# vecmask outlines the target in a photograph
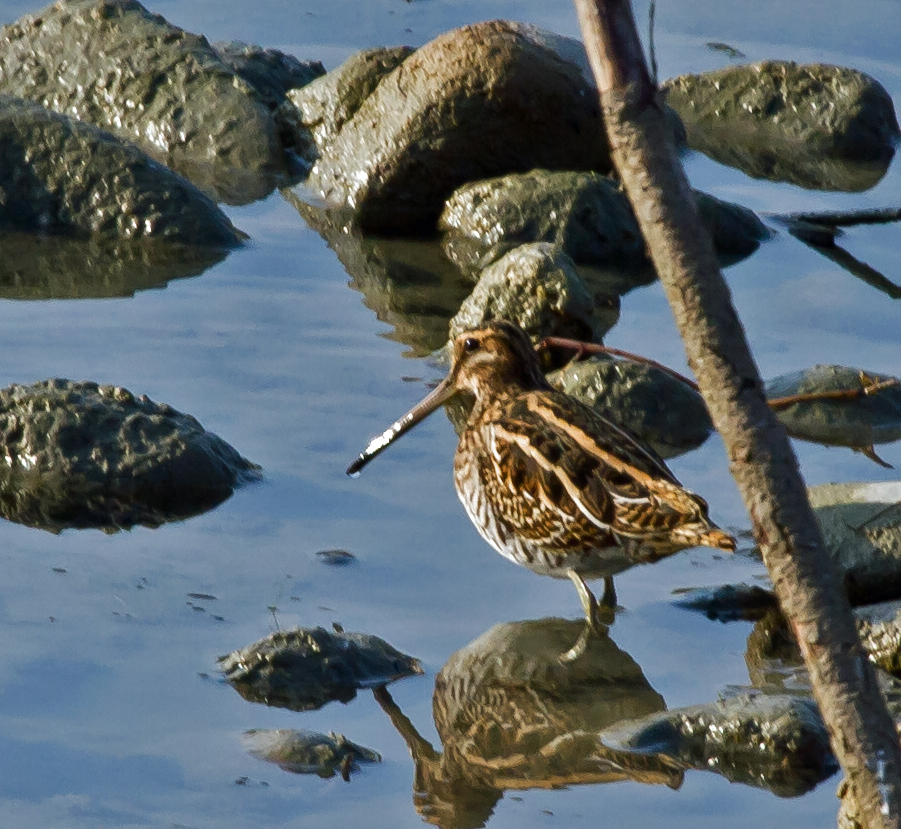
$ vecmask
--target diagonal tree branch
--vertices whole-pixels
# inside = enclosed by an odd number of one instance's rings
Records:
[[[849,781],[867,827],[901,827],[901,746],[879,691],[873,667],[864,655],[839,576],[824,552],[821,534],[809,505],[796,460],[784,430],[766,403],[763,385],[706,233],[699,221],[686,177],[667,139],[662,114],[644,61],[629,0],[575,0],[586,48],[597,83],[614,160],[666,292],[694,371],[714,422],[726,445],[732,473],[740,490],[783,611],[798,639],[837,757]]]

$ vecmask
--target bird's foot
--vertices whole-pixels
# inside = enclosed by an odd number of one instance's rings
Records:
[[[571,662],[583,656],[592,637],[607,636],[608,628],[608,622],[612,622],[615,610],[615,594],[613,590],[612,579],[608,578],[605,582],[605,591],[600,604],[587,586],[583,578],[574,570],[570,570],[569,575],[575,586],[579,595],[585,615],[586,622],[582,632],[573,647],[558,658],[563,663]],[[608,605],[612,600],[612,606]]]

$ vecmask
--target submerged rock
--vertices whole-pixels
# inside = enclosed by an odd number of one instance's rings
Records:
[[[644,363],[601,356],[594,356],[548,375],[551,384],[595,409],[606,417],[626,427],[644,442],[648,442],[665,459],[701,446],[714,429],[701,394],[664,371]]]
[[[409,346],[408,356],[426,357],[442,347],[447,342],[449,322],[472,289],[454,265],[447,260],[437,242],[430,240],[377,238],[363,235],[347,209],[328,209],[312,205],[298,195],[298,190],[284,190],[283,194],[313,230],[319,233],[334,252],[351,278],[348,285],[364,295],[364,304],[374,312],[378,319],[392,327],[393,331],[383,336]]]
[[[403,62],[414,51],[411,47],[401,46],[392,48],[378,48],[362,51],[352,56],[340,66],[302,88],[289,91],[287,97],[299,113],[297,127],[311,132],[319,156],[337,135],[383,78]]]
[[[856,605],[901,598],[901,480],[888,482],[828,484],[809,488],[808,495],[824,537],[826,549],[842,574],[851,602]]]
[[[242,740],[248,752],[259,759],[275,764],[286,771],[298,774],[315,774],[326,779],[341,773],[345,780],[349,780],[351,772],[359,771],[360,764],[381,763],[381,756],[377,753],[352,742],[342,735],[331,732],[324,734],[307,730],[259,730],[253,729],[244,733]]]
[[[451,340],[464,331],[477,328],[494,319],[504,319],[518,324],[536,343],[546,336],[557,336],[598,343],[619,318],[619,296],[593,296],[582,281],[571,258],[550,243],[542,242],[517,247],[509,252],[483,272],[473,291],[450,322],[449,335]]]
[[[493,176],[536,168],[607,171],[610,165],[596,90],[585,78],[580,67],[561,56],[537,36],[534,27],[493,20],[453,30],[422,46],[383,78],[345,124],[315,166],[307,184],[328,201],[353,207],[363,231],[408,234],[432,232],[445,200],[460,184]]]
[[[636,273],[635,285],[646,283],[643,272],[649,264],[642,235],[628,200],[618,183],[598,173],[536,170],[466,184],[455,191],[445,204],[439,223],[448,257],[468,274],[480,270],[514,247],[531,242],[553,242],[569,255],[577,265],[614,266]],[[771,234],[752,211],[701,193],[695,193],[702,219],[711,232],[715,247],[723,259],[731,262],[751,255]]]
[[[53,299],[83,299],[133,296],[138,291],[164,287],[169,281],[198,275],[226,257],[227,251],[223,248],[173,244],[159,240],[124,240],[97,235],[86,238],[58,235],[0,231],[0,298],[28,300]]]
[[[0,225],[31,231],[99,234],[122,239],[164,239],[171,242],[212,247],[228,247],[238,245],[241,237],[221,210],[192,184],[146,155],[141,149],[97,128],[20,99],[0,96],[0,188],[4,194],[0,208]]]
[[[12,385],[0,391],[0,437],[3,459],[0,463],[0,515],[9,520],[54,532],[69,528],[127,529],[139,524],[152,527],[206,511],[229,497],[240,483],[259,478],[259,469],[221,439],[203,429],[197,419],[118,387],[63,380],[48,380],[28,386]]]
[[[419,660],[401,653],[377,636],[362,633],[330,632],[320,627],[276,632],[257,642],[220,658],[219,662],[225,677],[246,700],[297,711],[318,709],[327,703],[336,700],[346,703],[354,698],[358,689],[374,687],[405,677],[424,673]]]
[[[767,382],[765,394],[769,400],[803,394],[849,391],[861,392],[867,387],[886,382],[895,381],[895,385],[889,385],[874,392],[846,399],[828,399],[799,402],[776,410],[777,416],[792,437],[828,445],[867,449],[877,444],[901,440],[901,383],[891,376],[865,372],[856,368],[835,365],[821,364],[808,369],[781,376]]]
[[[742,693],[707,704],[672,710],[619,724],[600,733],[600,739],[606,745],[618,751],[652,755],[663,754],[697,770],[714,771],[732,781],[768,789],[783,797],[794,797],[809,791],[839,768],[831,752],[827,732],[814,701],[793,696]]]
[[[711,72],[674,78],[663,83],[667,103],[677,110],[686,125],[689,146],[725,164],[739,167],[751,176],[786,181],[817,189],[858,191],[872,186],[885,174],[900,133],[891,98],[877,81],[865,74],[849,68],[817,64],[804,65],[781,61],[766,61],[750,65],[734,66]]]
[[[258,172],[284,168],[284,157],[273,116],[265,97],[224,62],[204,37],[188,33],[146,10],[137,0],[69,0],[57,3],[0,29],[0,93],[26,98],[54,110],[107,129],[138,144],[177,170],[183,161],[210,163]]]

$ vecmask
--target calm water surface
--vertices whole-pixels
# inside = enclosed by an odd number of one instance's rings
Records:
[[[0,531],[0,825],[15,827],[414,827],[422,824],[411,801],[413,767],[405,745],[367,692],[351,703],[300,715],[253,705],[213,679],[216,657],[281,627],[316,624],[377,633],[425,663],[427,675],[393,685],[394,698],[424,736],[439,745],[430,713],[434,677],[450,655],[499,622],[580,615],[571,584],[541,578],[508,564],[482,543],[457,502],[450,473],[455,437],[445,418],[436,415],[353,482],[342,471],[368,438],[419,398],[439,370],[410,357],[354,290],[336,257],[277,193],[264,202],[228,211],[253,242],[204,274],[126,299],[0,303],[0,385],[57,376],[119,384],[192,414],[265,469],[265,483],[242,491],[215,511],[181,524],[109,535],[70,531],[57,536],[3,522]],[[765,378],[823,361],[899,374],[899,305],[782,234],[727,275]],[[724,41],[753,59],[780,58],[847,64],[872,73],[901,101],[901,11],[894,0],[734,4],[674,0],[658,6],[657,48],[662,77],[725,65],[729,59],[704,44]],[[400,43],[419,45],[449,27],[481,19],[510,16],[575,36],[575,16],[568,2],[337,0],[320,6],[260,0],[172,0],[149,6],[173,22],[214,39],[248,39],[335,66],[359,48]],[[749,683],[744,654],[749,625],[716,625],[670,606],[672,588],[758,578],[762,568],[748,559],[694,551],[617,578],[622,613],[610,633],[671,707],[713,700],[728,686]],[[690,772],[680,790],[629,783],[510,793],[498,802],[489,826],[721,827],[823,827],[834,823],[836,777],[805,797],[788,800],[705,773]],[[252,727],[334,730],[381,753],[385,761],[344,782],[289,774],[246,755],[239,734]],[[898,164],[875,189],[859,195],[824,194],[756,181],[696,156],[687,162],[694,185],[761,211],[893,206],[901,203]],[[608,343],[681,367],[685,358],[660,289],[653,285],[629,294]],[[727,472],[720,443],[715,441],[671,464],[686,485],[709,498],[713,515],[724,525],[746,529],[747,519]],[[893,474],[848,451],[797,444],[807,482],[892,479]],[[899,281],[898,227],[854,229],[845,240],[852,253]],[[340,547],[357,555],[356,566],[329,569],[314,553]],[[29,3],[1,2],[4,23],[37,7]],[[885,459],[901,465],[901,450],[891,445]]]

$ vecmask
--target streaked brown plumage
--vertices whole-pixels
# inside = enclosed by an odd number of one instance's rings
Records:
[[[573,578],[590,622],[594,622],[595,602],[582,579],[605,577],[612,601],[612,575],[638,563],[653,561],[689,547],[707,546],[734,551],[736,540],[709,521],[706,501],[683,488],[654,451],[640,443],[633,435],[569,396],[552,388],[542,374],[537,356],[526,334],[511,322],[495,321],[480,329],[463,333],[455,339],[452,366],[447,378],[418,405],[371,443],[347,472],[355,475],[376,454],[457,393],[469,393],[475,402],[455,454],[455,484],[466,511],[484,539],[502,555],[540,574]]]

